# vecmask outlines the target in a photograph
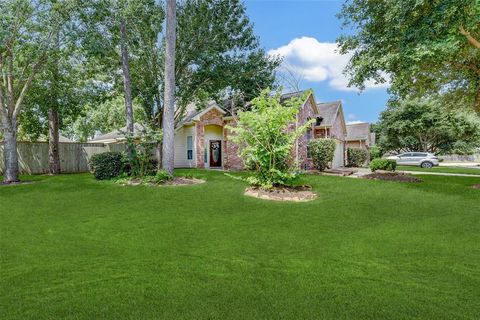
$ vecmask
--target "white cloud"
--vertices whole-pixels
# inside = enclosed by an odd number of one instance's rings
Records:
[[[365,123],[365,121],[359,121],[355,120],[357,121],[349,121],[346,123],[347,125],[356,124]]]
[[[343,75],[343,71],[349,60],[351,54],[342,55],[338,52],[337,43],[320,42],[316,39],[311,37],[302,37],[294,39],[287,45],[269,51],[269,55],[278,55],[284,58],[284,64],[282,72],[295,73],[295,77],[304,80],[312,82],[318,82],[327,81],[332,88],[345,91],[358,91],[358,89],[348,87],[348,79]],[[385,88],[389,86],[388,83],[380,84],[375,84],[374,81],[367,81],[365,89]]]

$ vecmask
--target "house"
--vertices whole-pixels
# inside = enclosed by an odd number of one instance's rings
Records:
[[[347,133],[346,144],[347,148],[355,148],[370,149],[375,143],[375,134],[371,131],[370,124],[362,122],[362,123],[347,124]]]
[[[335,102],[317,103],[318,112],[317,121],[315,128],[315,138],[329,138],[334,139],[336,145],[332,167],[335,168],[341,167],[345,165],[345,158],[347,130],[341,101],[333,101]]]
[[[175,167],[241,169],[243,168],[243,161],[238,155],[238,146],[228,139],[228,131],[225,126],[235,124],[235,118],[229,111],[212,102],[207,108],[201,111],[190,110],[177,126],[175,133]],[[296,124],[300,125],[311,119],[316,120],[303,136],[299,139],[294,149],[294,156],[302,169],[313,169],[312,159],[308,157],[307,152],[308,140],[315,138],[331,138],[336,140],[335,156],[332,164],[333,168],[344,166],[345,160],[345,150],[346,128],[341,102],[323,103],[316,103],[314,95],[310,94],[302,105],[297,117]],[[303,97],[304,91],[281,95],[281,101],[285,101],[294,97]]]
[[[225,126],[230,125],[235,126],[235,116],[229,108],[222,107],[212,101],[204,110],[196,110],[193,105],[188,107],[185,117],[176,125],[174,141],[174,167],[179,168],[218,168],[240,170],[244,167],[242,159],[238,156],[238,146],[228,139],[229,133]],[[311,119],[315,119],[315,121],[303,136],[298,139],[292,154],[302,170],[313,169],[313,161],[308,155],[308,140],[316,138],[333,138],[336,143],[335,155],[331,167],[336,168],[344,166],[345,162],[345,141],[347,134],[341,101],[322,103],[317,103],[311,92],[300,107],[300,111],[297,115],[297,121],[292,126],[303,124]],[[107,144],[125,142],[126,127],[107,133],[89,141],[93,143],[103,143]],[[280,101],[283,102],[294,97],[301,98],[306,91],[282,94]],[[143,131],[143,126],[135,123],[135,133]]]
[[[127,128],[126,126],[124,127],[105,134],[98,136],[93,139],[88,140],[89,143],[103,143],[107,144],[118,143],[125,143],[126,141],[125,133],[127,132]],[[145,128],[142,124],[136,123],[134,125],[134,136],[138,136],[139,134],[145,130]]]

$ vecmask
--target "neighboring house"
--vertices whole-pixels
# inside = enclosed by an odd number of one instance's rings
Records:
[[[125,133],[127,132],[127,128],[126,126],[124,127],[105,134],[96,137],[93,139],[87,141],[90,143],[103,143],[107,144],[118,143],[124,143],[126,142]],[[138,135],[145,130],[145,128],[142,124],[136,123],[134,125],[134,136]]]
[[[229,133],[225,126],[230,125],[235,126],[235,117],[229,109],[221,107],[212,101],[205,109],[198,111],[190,106],[185,117],[176,125],[174,143],[174,167],[179,168],[218,168],[240,170],[244,167],[242,159],[238,156],[238,146],[228,139]],[[310,94],[303,103],[297,116],[297,121],[290,126],[303,124],[311,119],[316,120],[303,136],[299,138],[293,151],[293,155],[301,169],[314,169],[312,160],[308,155],[308,140],[315,138],[333,138],[336,142],[335,156],[332,164],[333,168],[342,167],[345,163],[345,149],[346,127],[341,102],[323,103],[317,104],[313,94]],[[88,142],[110,143],[125,142],[124,132],[127,131],[123,128],[98,137]],[[294,97],[303,97],[304,91],[281,95],[281,103]],[[135,133],[144,130],[141,125],[135,124]]]
[[[370,149],[375,143],[375,134],[371,130],[369,123],[356,123],[354,124],[349,124],[345,127],[347,127],[347,136],[346,140],[347,144],[347,148],[357,148]]]

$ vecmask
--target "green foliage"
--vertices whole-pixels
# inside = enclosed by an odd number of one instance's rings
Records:
[[[382,112],[376,129],[381,131],[377,142],[383,150],[396,152],[415,151],[420,151],[445,154],[461,148],[466,152],[472,152],[480,143],[480,118],[473,112],[459,109],[451,110],[444,107],[441,100],[431,99],[407,99],[391,102],[386,111]]]
[[[119,94],[111,98],[106,99],[101,102],[89,102],[83,106],[80,117],[76,118],[74,122],[70,124],[67,130],[67,134],[82,142],[92,138],[100,132],[100,133],[104,134],[125,126],[125,104],[123,96]],[[140,103],[134,99],[133,104],[134,118],[137,123],[146,123],[147,117]]]
[[[309,147],[314,166],[317,170],[322,171],[328,168],[334,157],[335,147],[336,147],[334,139],[314,139],[309,141]]]
[[[443,98],[457,108],[460,104],[480,111],[480,31],[480,6],[478,0],[432,1],[405,0],[399,1],[348,0],[344,5],[340,16],[348,30],[356,30],[355,33],[343,36],[339,40],[342,53],[351,53],[352,57],[346,71],[350,76],[350,84],[361,87],[370,79],[381,83],[390,78],[393,92],[402,97],[413,94],[420,97],[432,93],[444,92]]]
[[[162,140],[162,131],[151,129],[147,127],[140,133],[134,136],[126,135],[128,149],[127,156],[128,162],[130,166],[130,174],[134,177],[142,177],[155,174],[157,165],[156,161],[152,159],[154,149]]]
[[[393,171],[395,171],[397,164],[395,160],[377,158],[371,161],[369,166],[372,171],[374,172],[378,170]]]
[[[92,156],[89,161],[90,169],[97,180],[107,180],[116,177],[125,172],[126,168],[126,163],[125,158],[123,154],[119,152],[104,152],[106,153],[97,154]]]
[[[347,151],[347,158],[348,166],[355,167],[360,167],[364,166],[368,158],[368,154],[367,150],[360,148],[348,148]]]
[[[370,160],[377,159],[382,157],[384,153],[382,149],[382,148],[377,145],[370,147]]]
[[[302,98],[293,98],[280,104],[280,93],[271,94],[269,90],[264,90],[259,97],[252,101],[251,111],[239,111],[237,125],[226,127],[230,131],[229,138],[239,146],[239,154],[249,168],[253,171],[253,175],[247,178],[250,184],[268,188],[275,186],[291,184],[297,176],[296,172],[298,165],[292,160],[292,152],[296,139],[302,135],[313,122],[308,122],[295,129],[289,127],[295,120],[301,106],[309,93],[308,91]]]
[[[167,171],[162,169],[157,171],[154,177],[156,183],[161,184],[159,183],[163,183],[172,179],[172,176],[168,174],[168,172]]]

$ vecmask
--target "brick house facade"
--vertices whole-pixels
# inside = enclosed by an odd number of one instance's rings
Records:
[[[190,112],[177,126],[175,134],[175,167],[218,168],[233,170],[240,170],[244,168],[243,162],[238,153],[238,146],[230,140],[227,125],[235,125],[235,116],[230,114],[213,102],[202,112],[194,111]],[[322,132],[325,128],[321,126],[321,121],[328,116],[320,111],[313,95],[311,93],[302,105],[297,117],[296,123],[292,123],[292,127],[302,125],[311,119],[316,120],[306,134],[299,138],[293,150],[293,156],[301,169],[313,169],[313,164],[307,153],[308,140],[314,138],[322,138]],[[329,130],[339,135],[343,132],[345,125],[342,112],[335,115],[335,122],[330,126]],[[282,101],[294,97],[301,97],[305,92],[300,92],[282,95]],[[344,161],[343,156],[338,162],[343,166]]]

